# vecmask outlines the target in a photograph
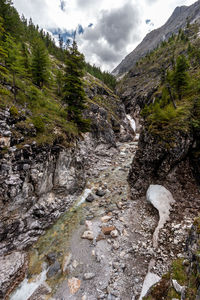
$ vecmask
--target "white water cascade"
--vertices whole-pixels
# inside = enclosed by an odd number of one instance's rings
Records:
[[[131,127],[136,134],[136,123],[134,119],[129,115],[126,115],[126,116],[129,121]]]
[[[18,287],[12,295],[11,294],[10,300],[27,300],[36,290],[41,284],[45,282],[46,278],[47,269],[45,267],[42,272],[33,280],[32,279],[30,283],[28,279],[29,278],[25,278]]]

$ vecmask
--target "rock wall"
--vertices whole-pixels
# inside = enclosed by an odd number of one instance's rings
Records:
[[[16,138],[17,124],[20,118],[13,118],[8,109],[0,112],[0,145],[1,149],[0,158],[0,207],[1,211],[0,222],[0,255],[16,249],[21,250],[31,245],[44,231],[48,227],[65,211],[71,206],[83,189],[85,185],[87,174],[92,169],[96,159],[95,152],[100,155],[111,147],[115,147],[116,141],[120,136],[120,131],[123,127],[125,134],[129,134],[130,125],[126,118],[123,106],[116,101],[114,98],[109,100],[116,102],[117,109],[113,108],[113,113],[109,113],[99,104],[91,103],[84,115],[91,118],[92,122],[92,131],[76,141],[74,141],[74,146],[66,148],[55,142],[52,146],[48,145],[39,146],[35,141],[30,144],[20,144],[21,141],[26,141],[26,132],[20,135],[20,140]],[[106,91],[103,87],[100,96],[110,98],[109,94],[105,95]],[[36,131],[33,125],[30,129],[32,137],[36,135]],[[90,98],[94,97],[93,93]]]
[[[35,241],[39,235],[43,233],[44,229],[50,225],[57,217],[71,205],[74,200],[75,195],[83,189],[85,182],[85,156],[79,145],[73,148],[65,149],[59,146],[38,146],[34,143],[30,145],[26,145],[22,148],[18,149],[14,146],[8,148],[6,154],[1,154],[0,182],[1,180],[0,195],[1,218],[0,223],[0,254],[17,248],[20,249],[26,247]]]
[[[152,136],[145,128],[140,135],[139,146],[133,161],[129,174],[129,181],[132,188],[132,192],[136,195],[144,193],[144,192],[151,183],[159,183],[168,182],[172,184],[177,185],[175,183],[179,182],[178,186],[183,185],[189,188],[189,182],[195,184],[194,178],[192,174],[192,167],[190,163],[190,152],[194,141],[192,136],[189,134],[182,135],[178,131],[176,135],[176,139],[173,143],[173,146],[167,145],[160,142],[158,137]]]

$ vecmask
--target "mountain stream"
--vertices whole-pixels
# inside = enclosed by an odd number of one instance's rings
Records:
[[[149,263],[151,259],[152,236],[158,221],[158,217],[144,198],[135,201],[131,200],[129,186],[127,180],[128,171],[137,147],[139,135],[137,134],[134,141],[126,143],[118,143],[116,148],[109,149],[104,156],[100,156],[95,168],[88,181],[85,189],[72,208],[60,217],[58,221],[47,231],[29,251],[29,266],[26,278],[14,292],[9,300],[40,300],[44,299],[65,300],[89,300],[102,299],[115,300],[119,299],[126,300],[138,299],[142,289],[143,281],[147,272]]]

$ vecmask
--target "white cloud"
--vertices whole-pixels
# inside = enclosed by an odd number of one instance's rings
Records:
[[[195,2],[195,0],[170,0],[166,1],[160,0],[131,0],[127,1],[121,0],[83,0],[13,0],[15,6],[18,10],[20,14],[24,14],[28,18],[32,17],[34,23],[45,29],[54,28],[60,28],[68,31],[73,30],[80,24],[86,29],[83,35],[79,37],[78,41],[80,48],[84,53],[88,61],[89,61],[110,70],[120,62],[128,53],[134,49],[138,42],[140,42],[145,35],[153,26],[148,26],[144,21],[150,18],[155,29],[165,23],[177,5],[189,5]],[[94,24],[91,28],[87,28],[90,23]]]
[[[140,21],[140,15],[139,11],[137,7],[129,3],[125,3],[122,7],[109,10],[105,10],[101,11],[95,25],[91,28],[86,28],[84,34],[80,36],[78,41],[80,45],[81,49],[86,55],[86,59],[106,69],[108,69],[116,65],[123,57],[126,53],[126,48],[129,43],[133,41],[137,41],[139,38],[138,34]]]

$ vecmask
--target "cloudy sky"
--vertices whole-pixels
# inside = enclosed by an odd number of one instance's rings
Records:
[[[20,14],[24,14],[26,18],[32,17],[34,23],[47,30],[56,32],[58,31],[70,33],[81,25],[83,29],[83,33],[77,36],[77,40],[79,45],[79,49],[85,54],[86,60],[99,66],[103,69],[110,71],[119,64],[124,57],[133,50],[149,31],[159,27],[165,23],[172,13],[176,6],[187,5],[192,5],[196,0],[103,0],[13,0],[15,6]]]

